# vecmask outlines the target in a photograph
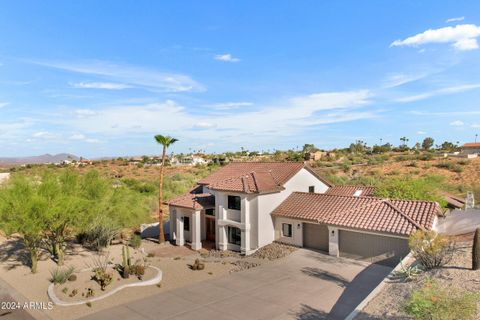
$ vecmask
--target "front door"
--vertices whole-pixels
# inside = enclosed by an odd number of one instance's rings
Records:
[[[210,241],[215,241],[215,218],[206,217],[206,239]]]

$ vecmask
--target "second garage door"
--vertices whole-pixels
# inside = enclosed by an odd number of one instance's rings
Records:
[[[339,246],[340,256],[356,259],[360,259],[385,265],[394,266],[398,264],[401,259],[409,253],[408,240],[406,239],[356,232],[340,230],[339,237]]]
[[[322,224],[318,224],[304,223],[303,226],[303,246],[305,247],[328,252],[329,248],[328,226]]]

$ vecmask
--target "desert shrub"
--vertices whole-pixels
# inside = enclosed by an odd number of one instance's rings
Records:
[[[91,279],[97,282],[100,286],[102,291],[104,291],[107,286],[113,281],[113,275],[112,273],[101,268],[96,268],[98,269],[94,269],[94,274]]]
[[[438,234],[434,231],[428,231],[418,230],[409,237],[409,246],[414,256],[426,270],[441,267],[443,266],[451,260],[454,248],[452,243],[449,242],[448,239],[443,236]]]
[[[419,178],[411,176],[405,176],[403,177],[393,177],[379,181],[376,185],[376,196],[384,198],[414,200],[421,200],[436,201],[442,206],[446,206],[446,200],[439,194],[439,190],[443,187],[443,178],[438,176],[427,176]]]
[[[90,249],[97,251],[101,251],[110,245],[112,241],[118,233],[118,229],[112,225],[107,223],[97,222],[92,225],[89,229],[78,234],[77,235],[77,241],[84,246]]]
[[[451,162],[446,161],[442,161],[437,164],[436,167],[446,169],[450,171],[459,173],[463,171],[463,169],[461,166],[461,165]]]
[[[141,246],[142,242],[142,240],[141,236],[137,234],[133,234],[131,238],[130,237],[129,245],[134,248],[137,249]]]
[[[351,162],[347,161],[344,161],[341,166],[343,171],[346,172],[348,172],[350,170],[351,166]]]
[[[113,280],[113,276],[112,272],[108,271],[109,261],[109,255],[108,253],[105,255],[98,255],[91,258],[91,262],[90,266],[94,273],[91,279],[97,282],[101,286],[101,290],[105,290],[106,286],[108,286]]]
[[[416,161],[411,161],[408,165],[407,163],[407,167],[417,167],[418,166]]]
[[[435,281],[428,279],[423,287],[412,292],[405,306],[405,311],[416,319],[421,320],[461,320],[474,319],[476,314],[476,305],[480,295],[474,293],[452,289],[440,289]]]
[[[395,277],[402,280],[403,281],[407,282],[412,280],[422,273],[423,270],[417,265],[404,266],[403,262],[402,261],[400,262],[401,266],[400,270],[396,271],[394,274]]]
[[[75,267],[71,266],[66,269],[56,268],[50,271],[51,276],[50,281],[51,282],[55,284],[62,284],[66,282],[70,277],[74,275],[75,269]]]
[[[456,163],[463,166],[468,164],[469,162],[466,160],[460,160]]]
[[[425,154],[418,155],[416,158],[419,160],[424,161],[428,161],[433,159],[433,154],[429,153],[425,153]]]

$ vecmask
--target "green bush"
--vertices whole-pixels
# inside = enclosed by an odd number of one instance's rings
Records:
[[[416,319],[421,320],[463,320],[474,319],[476,315],[476,305],[479,298],[479,294],[452,289],[440,289],[435,281],[428,279],[422,288],[414,291],[409,298],[405,306],[405,311]]]
[[[62,284],[66,282],[74,273],[75,271],[75,267],[71,266],[66,269],[55,268],[55,269],[50,271],[51,276],[50,281],[51,282],[55,284]]]
[[[136,249],[137,249],[141,246],[142,240],[141,236],[137,234],[133,234],[129,242],[130,246]]]
[[[454,249],[452,244],[443,236],[438,234],[434,231],[428,231],[418,230],[411,235],[408,242],[413,255],[421,264],[426,270],[441,267],[450,261]]]
[[[427,176],[419,178],[411,176],[405,176],[403,177],[394,177],[382,180],[377,183],[376,196],[384,198],[414,200],[419,200],[436,201],[442,206],[446,206],[445,198],[440,195],[439,191],[443,186],[443,178],[438,176]]]
[[[105,248],[109,246],[111,242],[115,237],[118,233],[118,229],[111,224],[98,222],[92,225],[89,229],[78,234],[77,235],[77,241],[85,247],[97,251],[101,251]]]

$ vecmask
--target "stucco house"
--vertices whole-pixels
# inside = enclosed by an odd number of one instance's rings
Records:
[[[190,244],[192,249],[197,250],[202,248],[202,243],[207,241],[218,249],[239,251],[247,255],[264,246],[276,241],[323,251],[333,256],[346,256],[377,261],[381,260],[388,264],[396,262],[408,253],[408,236],[417,229],[433,229],[440,209],[437,203],[424,201],[391,200],[376,198],[369,187],[335,187],[318,175],[305,163],[254,162],[232,162],[209,176],[199,181],[196,187],[186,194],[168,202],[170,218],[170,238],[178,245]]]

